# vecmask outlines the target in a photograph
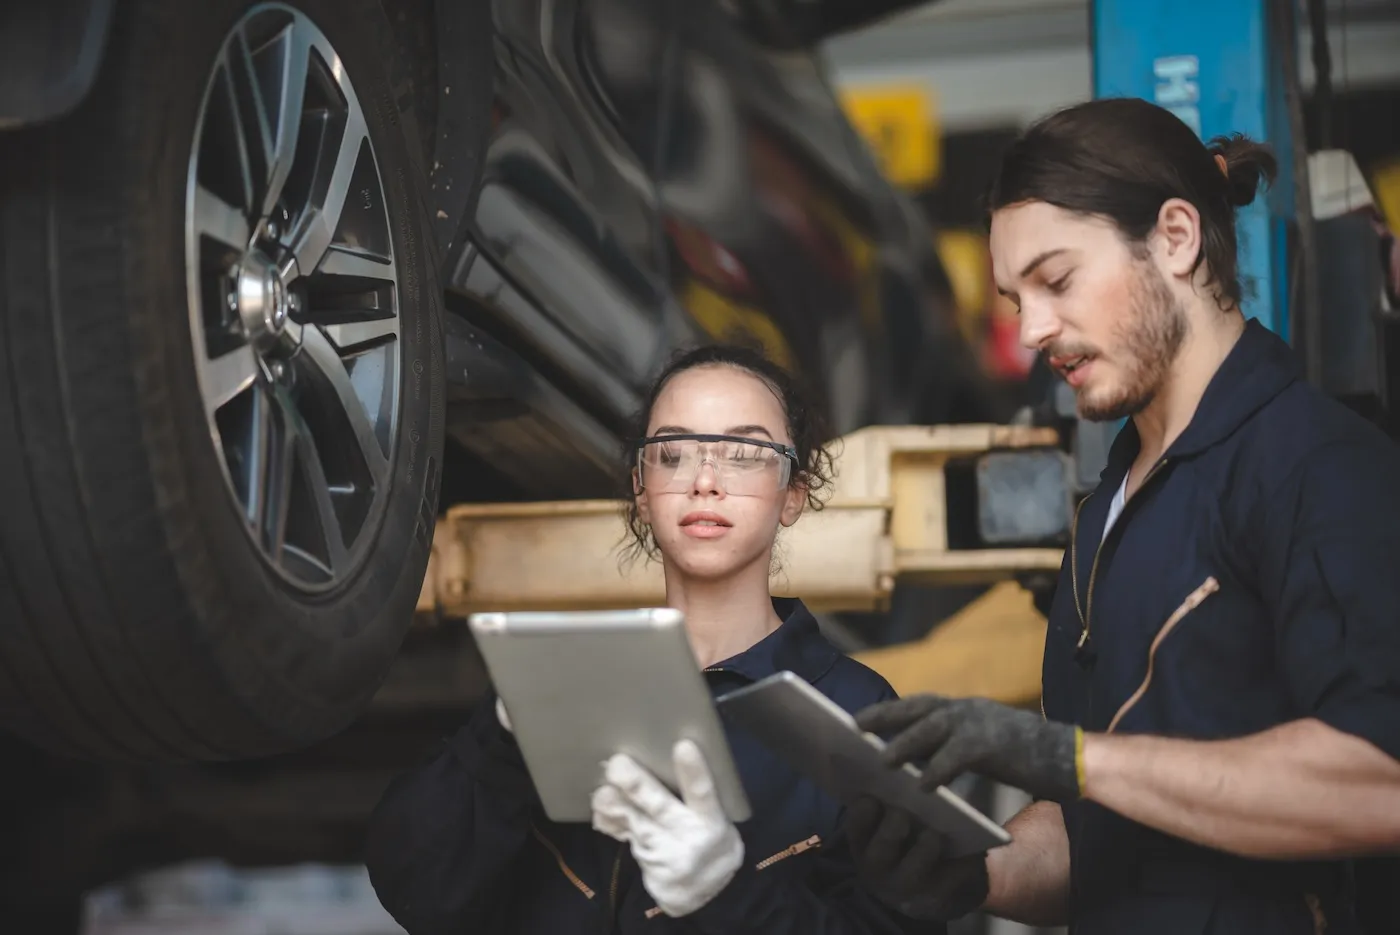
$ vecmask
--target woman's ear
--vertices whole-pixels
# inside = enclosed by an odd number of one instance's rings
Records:
[[[790,527],[798,520],[807,503],[808,487],[800,482],[795,482],[788,487],[780,516],[780,523],[785,527]]]
[[[650,526],[649,504],[642,487],[638,471],[635,467],[632,471],[632,481],[634,500],[637,506],[638,516],[642,523]]]

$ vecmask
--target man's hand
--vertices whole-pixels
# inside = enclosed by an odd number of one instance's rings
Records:
[[[641,870],[643,886],[666,915],[676,917],[692,914],[712,900],[731,880],[743,861],[744,847],[738,831],[723,812],[710,772],[698,747],[690,741],[680,741],[672,752],[682,798],[678,800],[663,784],[629,757],[618,755],[607,761],[604,784],[593,794],[593,828],[628,844]]]
[[[885,806],[870,797],[861,797],[849,807],[845,821],[847,835],[860,879],[872,894],[913,919],[949,922],[979,908],[987,900],[989,884],[985,856],[943,859],[944,840],[937,832],[918,827],[912,817],[900,809]]]
[[[1077,727],[1044,720],[1038,715],[979,698],[950,699],[934,695],[917,695],[872,705],[855,716],[862,730],[882,735],[896,733],[883,754],[890,765],[927,760],[921,779],[922,786],[930,791],[969,771],[1023,790],[1035,797],[1060,802],[1077,799],[1081,792],[1082,736]]]

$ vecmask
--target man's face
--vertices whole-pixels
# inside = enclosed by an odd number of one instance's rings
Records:
[[[1107,421],[1134,415],[1150,404],[1174,362],[1188,331],[1186,315],[1146,250],[1136,255],[1110,221],[1076,214],[1042,202],[1028,202],[1000,209],[992,217],[990,244],[994,273],[999,290],[1019,306],[1021,342],[1046,356],[1048,364],[1076,391],[1079,415],[1092,421]]]

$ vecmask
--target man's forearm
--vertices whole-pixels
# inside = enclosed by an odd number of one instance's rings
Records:
[[[1019,813],[1006,826],[1013,838],[1012,843],[989,852],[987,861],[989,892],[984,908],[993,915],[1034,926],[1053,926],[1066,924],[1068,917],[1070,866],[1069,844],[1060,805],[1043,801],[1034,803]]]
[[[1291,859],[1326,858],[1400,848],[1400,763],[1366,742],[1313,720],[1302,720],[1247,737],[1220,741],[1195,741],[1147,736],[1088,734],[1084,742],[1085,797],[1139,823],[1203,845],[1246,856]]]

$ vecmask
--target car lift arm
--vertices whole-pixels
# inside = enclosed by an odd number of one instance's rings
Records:
[[[772,579],[776,593],[797,593],[815,610],[877,610],[886,608],[896,580],[943,584],[992,583],[1026,573],[1058,571],[1063,553],[1057,548],[957,548],[949,546],[946,469],[950,462],[1010,449],[1030,457],[1052,448],[1059,442],[1055,430],[1031,427],[974,425],[927,427],[873,427],[857,431],[837,442],[839,472],[831,499],[820,512],[809,514],[782,535],[782,566]],[[665,599],[659,564],[640,561],[627,567],[618,548],[624,534],[619,501],[603,500],[453,506],[439,525],[419,608],[459,617],[485,610],[592,608],[653,605]]]
[[[1043,516],[1062,533],[1070,514],[1069,467],[1054,429],[1025,426],[968,425],[931,427],[871,427],[847,436],[837,442],[838,473],[832,497],[822,511],[810,514],[782,534],[782,566],[773,577],[773,592],[799,595],[816,611],[886,609],[895,583],[963,584],[1004,582],[919,642],[859,655],[888,676],[902,692],[955,689],[1030,704],[1039,694],[1039,660],[1044,638],[1044,620],[1016,580],[1028,575],[1053,575],[1059,571],[1063,549],[1051,547],[954,547],[949,508],[949,466],[977,461],[978,497],[985,514],[998,513],[998,499],[1024,517],[1026,492],[1015,484],[1025,479],[1051,494]],[[622,561],[621,503],[607,500],[453,506],[438,524],[430,564],[417,609],[426,616],[462,617],[483,610],[614,608],[659,605],[665,598],[659,565],[641,560],[629,565]],[[1061,504],[1054,493],[1056,483],[1064,490]]]

